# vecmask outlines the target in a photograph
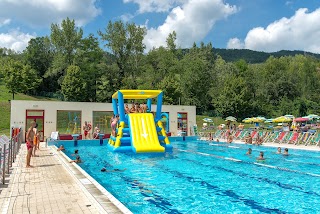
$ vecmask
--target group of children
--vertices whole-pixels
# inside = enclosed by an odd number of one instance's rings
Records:
[[[131,108],[130,109],[128,104],[125,105],[125,112],[126,114],[135,113],[146,113],[148,109],[147,105],[144,103],[141,104],[132,102]]]
[[[283,153],[281,153],[281,147],[278,147],[277,150],[277,152],[275,153],[280,154],[284,154],[282,155],[287,156],[289,155],[288,150],[288,148],[285,148]],[[264,156],[264,152],[261,151],[258,158],[257,159],[258,161],[265,160]],[[253,149],[249,148],[246,154],[246,155],[250,155],[252,154],[252,150]]]

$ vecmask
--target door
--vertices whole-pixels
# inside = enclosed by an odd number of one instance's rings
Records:
[[[177,117],[178,125],[177,123],[178,127],[177,126],[178,130],[179,131],[185,133],[186,137],[188,134],[188,117],[186,112],[178,112],[178,119]]]
[[[37,127],[40,137],[40,141],[44,141],[44,110],[26,110],[26,125],[25,130],[27,131],[29,129],[30,125],[31,122],[34,121],[38,124],[38,127]]]

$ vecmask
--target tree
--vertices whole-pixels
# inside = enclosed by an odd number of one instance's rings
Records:
[[[67,72],[63,80],[61,87],[62,92],[66,101],[83,101],[84,99],[83,93],[84,94],[85,93],[86,85],[86,84],[83,78],[80,67],[72,65],[68,67]]]
[[[175,41],[176,43],[176,38],[177,36],[175,31],[173,31],[173,32],[169,34],[166,40],[167,47],[171,52],[175,53],[176,51],[176,46]]]
[[[14,100],[14,95],[17,93],[29,93],[36,89],[41,82],[41,78],[37,75],[37,72],[28,65],[24,65],[22,62],[10,59],[4,66],[3,71],[4,81],[6,86],[12,94]]]
[[[49,37],[37,37],[35,38],[30,40],[27,47],[24,52],[24,56],[27,63],[28,64],[30,65],[32,69],[36,70],[37,74],[42,78],[42,82],[39,86],[38,91],[54,92],[57,88],[57,82],[52,80],[51,78],[44,78],[44,74],[47,72],[50,67],[52,63],[53,57],[53,52],[51,43]]]
[[[182,95],[180,87],[180,82],[177,75],[171,74],[167,76],[158,84],[158,89],[161,90],[163,90],[164,94],[163,102],[166,104],[173,105],[178,105],[179,103],[180,98]]]
[[[246,83],[243,78],[239,77],[238,78],[234,75],[230,75],[226,78],[224,86],[215,104],[215,106],[218,112],[224,117],[232,115],[236,117],[237,118],[243,118],[247,116],[249,116],[249,114],[253,114],[255,113],[250,110],[252,110],[250,104],[250,97],[248,89],[247,91]]]
[[[54,77],[54,76],[58,77],[59,82],[61,83],[62,78],[67,68],[74,63],[75,56],[78,48],[79,48],[83,34],[83,29],[75,27],[75,21],[68,18],[62,21],[61,25],[57,24],[51,24],[51,33],[50,37],[53,45],[55,54],[52,64],[50,68],[46,73],[45,77]]]
[[[109,49],[114,56],[119,70],[120,81],[117,88],[120,88],[122,81],[125,77],[129,75],[135,79],[135,73],[138,72],[139,63],[144,51],[145,46],[142,42],[147,29],[137,26],[133,22],[132,24],[128,23],[125,24],[121,21],[117,21],[113,23],[110,21],[107,26],[104,32],[100,31],[98,32],[102,40],[106,42],[105,46]]]

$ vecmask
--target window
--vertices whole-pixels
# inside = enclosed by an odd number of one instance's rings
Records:
[[[93,130],[97,125],[100,130],[100,133],[104,133],[106,134],[111,133],[111,129],[110,120],[112,118],[113,114],[113,112],[103,111],[94,111],[93,114]]]
[[[188,132],[188,122],[187,113],[179,112],[177,116],[178,116],[178,123],[177,125],[178,131],[183,132],[185,132],[186,135],[189,135],[187,134]]]
[[[57,132],[58,130],[60,134],[81,134],[81,111],[70,111],[58,110],[57,113]]]

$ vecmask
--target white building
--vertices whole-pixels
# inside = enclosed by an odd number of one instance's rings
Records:
[[[102,132],[107,134],[111,132],[109,120],[113,114],[112,103],[73,102],[47,101],[37,101],[11,100],[11,127],[21,127],[26,131],[31,121],[35,121],[38,125],[38,129],[42,133],[42,142],[46,137],[50,137],[51,132],[57,131],[61,134],[83,134],[82,127],[85,121],[86,121],[93,126],[98,126]],[[196,122],[196,106],[191,106],[162,105],[162,112],[166,112],[169,116],[168,120],[170,124],[166,124],[167,119],[164,119],[165,126],[168,128],[167,132],[171,132],[172,136],[176,136],[182,131],[187,133],[187,135],[192,135],[192,128]],[[152,104],[152,111],[156,111],[156,106]]]

